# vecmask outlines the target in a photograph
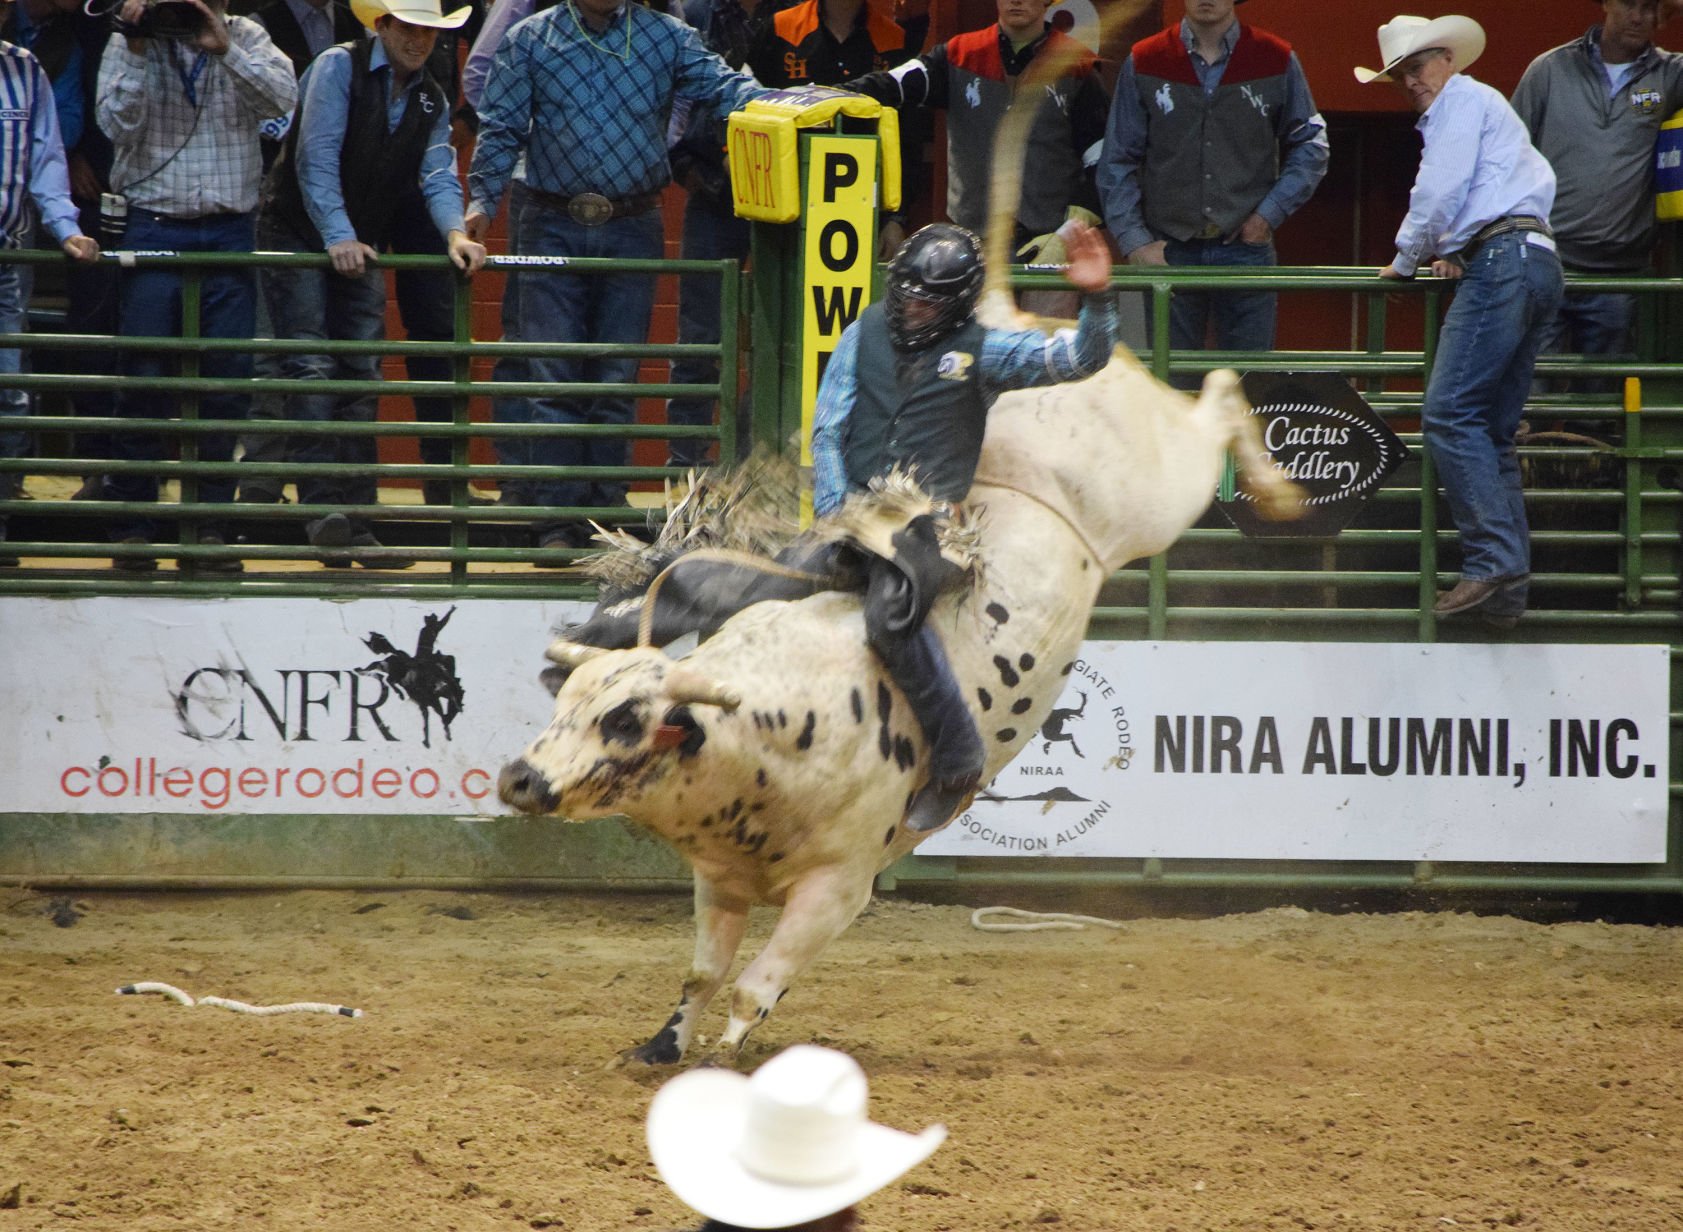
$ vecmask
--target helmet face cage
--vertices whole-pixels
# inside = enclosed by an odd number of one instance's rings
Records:
[[[918,231],[900,250],[889,265],[885,308],[892,346],[903,354],[929,346],[969,318],[982,287],[983,272],[979,241],[971,232],[950,224],[935,224]],[[932,310],[913,323],[910,318],[913,305],[926,305]]]

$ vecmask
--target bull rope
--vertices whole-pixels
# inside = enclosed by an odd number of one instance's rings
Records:
[[[313,1012],[356,1018],[364,1016],[361,1009],[336,1004],[317,1002],[298,1002],[276,1005],[258,1006],[240,1001],[213,996],[207,996],[196,999],[184,991],[170,984],[154,981],[144,981],[122,986],[115,990],[116,995],[130,995],[157,993],[188,1007],[209,1006],[251,1015],[264,1016],[288,1013]]]
[[[978,931],[991,932],[1074,931],[1084,930],[1088,925],[1121,931],[1125,927],[1123,923],[1096,917],[1065,913],[1040,913],[1004,906],[994,906],[975,909],[970,918],[971,926]],[[1018,923],[990,920],[994,916],[1006,916],[1025,921]]]
[[[644,648],[652,644],[655,604],[660,588],[667,578],[678,566],[687,562],[708,561],[729,564],[774,576],[789,578],[802,581],[821,582],[825,580],[822,576],[793,568],[741,550],[720,548],[703,548],[689,552],[675,560],[659,573],[649,585],[643,597],[644,606],[639,615],[638,646]]]
[[[972,491],[978,488],[992,488],[1010,492],[1040,506],[1064,523],[1096,565],[1103,565],[1105,558],[1094,546],[1081,526],[1076,523],[1069,514],[1050,503],[1042,497],[1016,485],[979,474],[972,483]]]

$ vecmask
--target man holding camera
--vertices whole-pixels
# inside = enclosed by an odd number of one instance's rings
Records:
[[[128,224],[123,246],[134,251],[249,252],[254,249],[254,215],[262,171],[259,126],[290,112],[298,98],[293,68],[259,24],[247,18],[225,16],[225,0],[125,0],[101,67],[96,116],[115,147],[112,188],[126,203]],[[124,336],[152,336],[181,330],[181,270],[145,266],[125,272],[118,330]],[[199,332],[201,337],[250,339],[253,334],[255,290],[249,269],[211,267],[202,272]],[[165,454],[162,439],[155,433],[119,432],[112,443],[117,460],[157,462]],[[119,414],[140,418],[166,418],[177,395],[130,389],[119,397]],[[198,358],[202,375],[229,381],[250,379],[251,353],[210,352]],[[114,500],[152,502],[159,496],[157,475],[116,474],[105,489]],[[245,419],[250,395],[206,392],[197,397],[201,419]],[[137,352],[124,356],[123,373],[141,378],[165,375],[168,360],[161,354]],[[154,529],[150,519],[125,516],[112,529],[113,538],[133,547],[149,542]],[[207,462],[231,461],[232,432],[198,437],[198,457]],[[233,477],[199,478],[197,500],[227,504],[235,494]],[[114,567],[135,573],[156,569],[155,558],[135,551],[115,558]],[[199,572],[238,572],[244,567],[236,558],[212,557],[197,562]],[[207,521],[196,528],[198,544],[223,545],[224,528]]]

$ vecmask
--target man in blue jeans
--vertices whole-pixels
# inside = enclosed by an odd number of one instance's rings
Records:
[[[1461,578],[1434,603],[1438,616],[1475,612],[1494,628],[1512,627],[1526,607],[1530,577],[1529,533],[1514,439],[1530,387],[1536,357],[1562,297],[1562,270],[1547,222],[1557,186],[1553,170],[1532,145],[1524,125],[1500,93],[1462,73],[1485,49],[1484,30],[1471,18],[1399,16],[1379,29],[1382,69],[1355,69],[1358,81],[1393,81],[1417,111],[1424,148],[1407,215],[1396,237],[1397,256],[1380,277],[1411,278],[1426,259],[1438,277],[1458,280],[1457,292],[1442,327],[1422,409],[1423,433],[1462,541]]]
[[[1276,265],[1273,233],[1309,199],[1325,173],[1329,155],[1325,124],[1315,107],[1301,63],[1288,43],[1266,31],[1238,22],[1233,8],[1244,0],[1188,0],[1184,20],[1133,46],[1118,77],[1096,180],[1107,224],[1130,265],[1253,267]],[[1276,297],[1272,292],[1182,292],[1175,293],[1170,315],[1170,345],[1176,349],[1203,349],[1213,319],[1215,345],[1222,350],[1270,351],[1275,339]],[[1196,389],[1202,376],[1178,376],[1176,384]]]
[[[466,237],[449,129],[447,92],[426,66],[440,29],[456,28],[468,18],[467,6],[443,15],[438,0],[353,0],[353,11],[377,36],[330,48],[315,59],[302,76],[300,110],[266,182],[260,232],[265,250],[327,252],[333,269],[266,269],[262,281],[275,336],[282,339],[368,341],[383,339],[387,296],[384,276],[374,264],[391,237],[398,207],[408,193],[418,189],[455,265],[470,276],[484,263],[484,248]],[[356,473],[300,476],[297,481],[301,504],[371,506],[377,502],[376,443],[371,435],[295,435],[288,456],[297,462],[358,464]],[[360,514],[331,510],[306,523],[306,534],[328,567],[403,568],[414,561],[384,551],[369,522]],[[378,380],[379,356],[288,353],[279,359],[282,375],[301,380]],[[286,398],[286,417],[303,422],[370,422],[377,416],[376,396],[305,393]]]
[[[525,154],[524,188],[512,222],[512,243],[523,258],[654,260],[664,255],[660,192],[670,182],[666,122],[677,99],[729,113],[765,91],[704,47],[697,32],[674,18],[622,0],[566,0],[514,26],[495,53],[479,108],[480,127],[469,176],[468,234],[478,240],[489,226],[520,155]],[[522,341],[604,344],[646,344],[655,291],[655,275],[643,272],[579,274],[557,268],[526,267],[509,288]],[[503,503],[547,506],[534,528],[542,549],[581,548],[592,534],[586,520],[595,510],[623,504],[627,484],[616,475],[503,480]],[[521,466],[613,468],[626,465],[629,452],[625,436],[548,434],[497,438],[501,462]],[[632,398],[623,395],[574,397],[497,398],[492,407],[498,423],[614,428],[632,422]],[[634,381],[639,360],[596,355],[588,359],[534,358],[528,364],[530,379],[555,384]],[[567,563],[552,556],[541,564]]]
[[[292,67],[260,25],[244,17],[225,17],[223,0],[184,0],[199,12],[199,29],[189,40],[113,34],[99,72],[96,118],[115,146],[112,187],[128,199],[129,223],[123,246],[132,250],[195,252],[252,252],[254,245],[254,214],[261,175],[260,124],[288,113],[298,98]],[[179,269],[148,265],[126,273],[121,290],[118,331],[125,336],[155,336],[181,332],[183,275]],[[251,339],[256,295],[249,268],[206,268],[201,281],[200,336]],[[110,532],[127,550],[114,557],[114,567],[134,573],[156,569],[156,558],[142,550],[155,532],[152,518],[123,515]],[[167,418],[182,398],[179,394],[129,389],[119,397],[118,413],[133,418]],[[114,460],[158,462],[165,456],[162,439],[154,432],[116,432],[112,444]],[[158,474],[112,473],[104,493],[117,501],[156,502],[159,492]],[[251,353],[207,352],[198,358],[201,375],[233,381],[251,378]],[[199,417],[205,419],[246,419],[250,395],[237,393],[198,394]],[[172,367],[166,355],[138,350],[123,358],[125,376],[160,377]],[[232,431],[198,436],[198,458],[215,464],[232,460]],[[232,475],[197,479],[197,502],[223,504],[232,500],[236,485]],[[225,544],[225,529],[216,519],[199,519],[194,533],[199,545],[216,548]],[[239,572],[243,564],[233,557],[211,554],[196,559],[198,571]],[[118,16],[130,31],[146,9],[146,0],[126,0]]]

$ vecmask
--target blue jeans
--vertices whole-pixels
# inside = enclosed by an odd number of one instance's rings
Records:
[[[18,265],[0,265],[0,333],[22,333],[26,324],[26,313],[20,271],[26,267]],[[0,426],[0,457],[11,459],[29,457],[33,440],[28,432]],[[28,392],[16,388],[0,389],[0,425],[9,417],[28,414],[30,408]],[[15,348],[0,348],[0,374],[11,375],[21,372],[21,351]],[[11,499],[21,490],[22,472],[0,472],[0,499]],[[0,524],[5,516],[0,513]]]
[[[249,214],[223,214],[191,219],[173,219],[132,207],[124,246],[136,251],[245,252],[253,251],[253,217]],[[181,331],[183,273],[176,269],[139,268],[124,273],[120,297],[119,334],[126,336],[175,336]],[[255,292],[250,269],[206,269],[201,276],[200,337],[249,340],[253,335]],[[168,418],[181,394],[128,390],[118,395],[117,413],[130,418]],[[157,433],[120,431],[112,436],[114,460],[156,462],[164,458],[164,442]],[[120,501],[157,501],[159,486],[156,474],[112,474],[107,482],[107,494]],[[228,380],[250,380],[252,355],[215,352],[199,356],[200,375]],[[246,419],[251,396],[241,393],[199,394],[199,415],[206,419]],[[155,352],[135,351],[124,354],[120,368],[126,376],[160,377],[174,369],[173,359]],[[224,432],[198,436],[198,457],[204,462],[230,462],[234,435]],[[235,479],[203,477],[198,480],[199,500],[216,504],[232,501]],[[151,536],[155,527],[149,518],[121,518],[110,527],[114,537]]]
[[[647,343],[655,293],[655,276],[647,273],[578,275],[563,269],[527,267],[505,294],[505,330],[512,324],[522,340],[532,342]],[[565,212],[529,199],[517,210],[512,227],[519,254],[583,258],[658,259],[663,255],[664,235],[659,210],[590,227],[574,222]],[[585,424],[619,425],[633,422],[633,399],[627,396],[571,397],[547,396],[538,398],[495,398],[492,409],[496,422],[562,425]],[[622,437],[586,439],[547,435],[520,439],[498,438],[498,459],[505,465],[569,467],[625,467],[629,458],[628,441]],[[525,481],[514,485],[518,504],[610,507],[624,503],[625,481],[572,478]],[[581,382],[630,382],[635,379],[640,360],[602,357],[588,360],[533,358],[523,361],[525,379],[557,386]]]
[[[746,260],[750,246],[749,221],[736,217],[729,206],[692,193],[685,205],[681,254],[685,260]],[[688,274],[679,278],[677,343],[716,346],[721,336],[721,278],[711,274]],[[667,405],[667,422],[674,425],[697,426],[714,423],[714,399],[703,397],[670,398]],[[720,380],[721,365],[717,359],[681,359],[671,363],[672,383],[714,384]],[[698,466],[705,465],[709,442],[697,439],[674,439],[669,443],[668,465]]]
[[[1270,292],[1248,291],[1220,292],[1176,291],[1170,309],[1170,346],[1180,350],[1204,350],[1208,330],[1213,320],[1216,350],[1270,351],[1274,346],[1278,296]],[[1260,245],[1214,240],[1169,241],[1164,254],[1170,266],[1238,267],[1242,268],[1271,267],[1278,263],[1273,243]],[[1181,377],[1175,383],[1193,388],[1201,384],[1201,377]]]
[[[1634,357],[1632,347],[1636,300],[1634,294],[1577,292],[1565,295],[1552,320],[1547,324],[1541,352],[1545,354],[1577,354],[1599,358],[1623,355]],[[1580,378],[1555,378],[1545,383],[1556,392],[1570,392],[1575,387],[1587,392],[1600,393],[1616,392],[1619,384],[1616,378],[1599,376]]]
[[[1528,242],[1524,232],[1498,236],[1481,246],[1467,266],[1442,327],[1422,410],[1423,433],[1462,542],[1462,577],[1479,581],[1523,577],[1530,572],[1529,539],[1521,477],[1514,443],[1541,344],[1562,296],[1562,270],[1554,251]],[[1523,608],[1523,588],[1505,595]]]
[[[449,270],[397,270],[392,277],[403,330],[411,341],[451,341],[454,336],[454,302],[456,275]],[[393,221],[389,244],[391,252],[405,254],[446,254],[447,246],[432,219],[418,190],[407,191]],[[418,381],[451,381],[454,375],[453,361],[448,357],[409,356],[404,360],[408,379]],[[451,423],[453,416],[452,398],[414,398],[415,417],[419,422]],[[453,461],[451,439],[423,436],[417,441],[422,462],[445,465]]]
[[[362,276],[350,277],[329,269],[279,268],[263,270],[261,282],[275,339],[322,341],[376,341],[383,338],[386,298],[384,274],[370,265]],[[301,476],[296,480],[301,504],[375,504],[378,486],[372,469],[378,458],[373,435],[336,436],[299,434],[289,437],[288,458],[296,463],[348,463],[362,468],[357,473],[339,476]],[[379,356],[289,352],[278,356],[279,375],[290,381],[379,380]],[[283,416],[301,423],[372,422],[377,416],[377,395],[320,394],[311,392],[285,395]],[[261,236],[264,250],[290,252],[314,251],[314,244],[282,227],[265,223]]]

